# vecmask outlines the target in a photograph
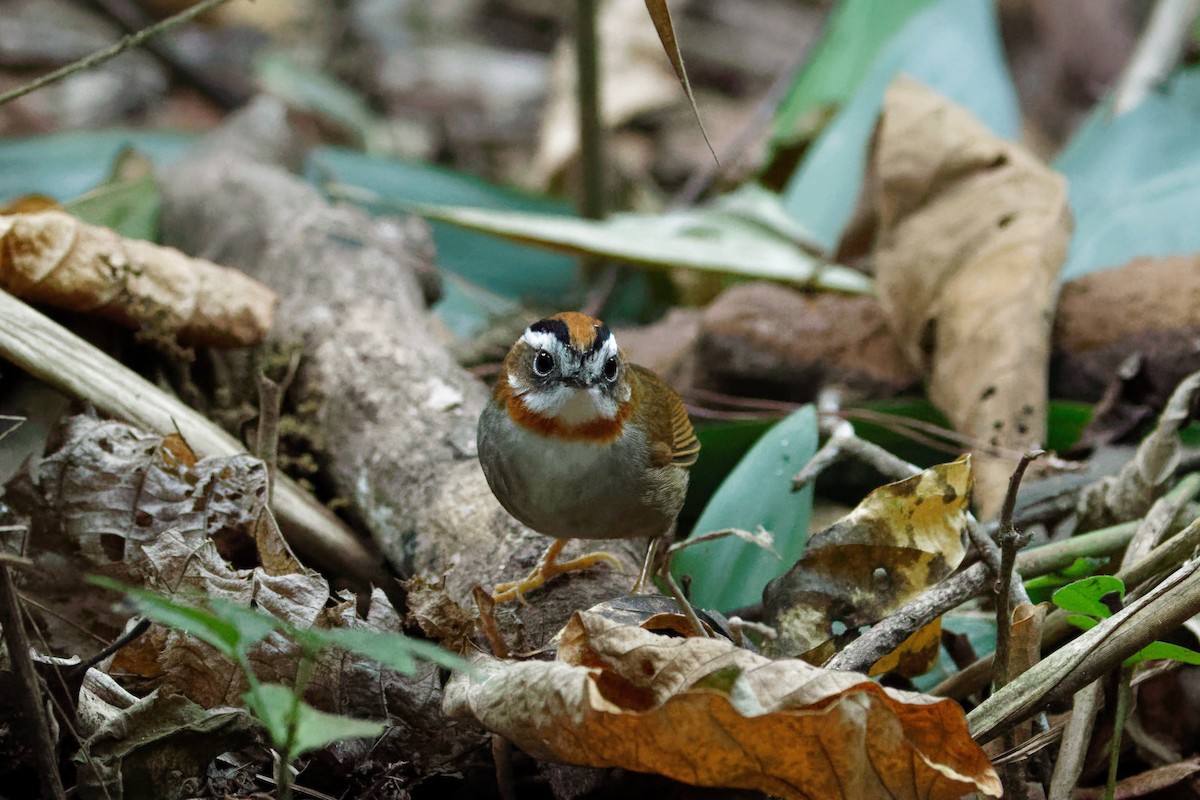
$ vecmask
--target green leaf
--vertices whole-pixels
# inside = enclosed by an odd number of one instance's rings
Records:
[[[1064,610],[1084,614],[1098,618],[1108,618],[1112,612],[1101,600],[1106,596],[1115,592],[1123,600],[1126,588],[1120,579],[1109,575],[1097,575],[1075,581],[1053,593],[1052,602]]]
[[[817,241],[827,250],[833,249],[852,212],[861,190],[869,143],[887,85],[901,72],[924,83],[973,113],[997,135],[1015,138],[1020,130],[1020,118],[1015,93],[1005,62],[998,31],[994,3],[989,0],[939,0],[917,14],[888,42],[851,98],[811,146],[806,157],[783,191],[783,203],[788,212],[812,231]]]
[[[289,761],[297,756],[338,741],[379,736],[386,728],[386,723],[359,719],[324,712],[316,709],[299,699],[290,687],[277,684],[262,684],[257,693],[249,692],[243,695],[244,700],[266,727],[274,745]],[[294,719],[295,726],[289,747],[289,727]]]
[[[694,528],[696,535],[729,527],[753,531],[760,525],[775,536],[775,548],[782,558],[734,536],[686,548],[675,557],[671,568],[677,579],[691,575],[691,597],[695,604],[724,611],[760,602],[763,589],[770,580],[786,572],[804,551],[812,505],[812,486],[798,493],[791,492],[791,478],[817,451],[817,420],[814,408],[808,404],[776,424],[760,438],[727,477],[708,504]]]
[[[0,199],[9,200],[28,194],[45,194],[62,202],[91,190],[104,182],[110,174],[113,164],[122,150],[132,148],[149,157],[156,164],[167,163],[184,155],[197,137],[171,133],[111,130],[107,131],[81,131],[40,135],[28,138],[0,141]]]
[[[917,12],[930,4],[931,0],[841,0],[829,15],[821,35],[802,69],[798,71],[776,110],[772,126],[772,150],[808,139],[833,111],[844,103],[859,85],[885,43]]]
[[[289,56],[276,52],[271,52],[255,61],[255,75],[261,90],[282,99],[292,108],[301,109],[334,122],[354,135],[357,143],[369,152],[387,148],[387,143],[380,140],[385,124],[381,117],[374,113],[364,97],[326,72],[300,63]]]
[[[1034,604],[1050,601],[1054,591],[1078,579],[1092,575],[1107,565],[1111,559],[1107,557],[1080,557],[1066,568],[1057,572],[1035,577],[1025,582],[1026,588],[1031,600]]]
[[[184,631],[207,643],[229,658],[238,660],[250,646],[263,639],[278,627],[279,623],[272,617],[225,603],[219,612],[213,613],[193,604],[180,602],[150,591],[125,585],[103,576],[89,576],[88,580],[95,584],[124,594],[133,601],[140,614],[158,623]],[[242,612],[236,615],[229,613],[230,607]]]
[[[702,456],[690,471],[687,497],[679,518],[679,530],[681,535],[692,530],[701,513],[721,484],[758,439],[775,424],[775,420],[752,419],[698,424],[696,433],[701,445]]]
[[[1079,614],[1070,614],[1067,619],[1068,623],[1082,630],[1087,631],[1099,624],[1099,620],[1093,617]]]
[[[1155,641],[1140,650],[1128,658],[1124,663],[1128,666],[1150,660],[1171,660],[1193,665],[1200,665],[1200,652],[1181,646],[1165,642]]]
[[[447,206],[413,205],[409,210],[435,220],[452,223],[473,230],[579,254],[594,255],[657,268],[681,267],[749,278],[765,279],[831,290],[858,293],[870,291],[872,281],[863,274],[840,266],[824,264],[788,239],[758,224],[716,208],[672,211],[659,214],[621,213],[599,221],[539,214]]]
[[[1067,177],[1075,227],[1069,254],[1061,273],[1063,282],[1099,270],[1118,266],[1138,257],[1200,252],[1200,226],[1195,225],[1195,209],[1200,206],[1200,138],[1194,134],[1200,124],[1200,69],[1180,71],[1134,109],[1114,119],[1109,102],[1099,103],[1054,164]]]
[[[343,628],[335,629],[311,629],[296,632],[297,637],[302,637],[312,644],[322,647],[335,647],[363,656],[404,674],[413,674],[416,670],[416,659],[426,660],[453,670],[470,672],[475,668],[465,660],[431,642],[412,638],[391,632]]]
[[[309,177],[332,197],[355,202],[377,213],[395,213],[410,203],[465,205],[495,209],[533,211],[541,214],[571,216],[573,212],[570,204],[489,184],[475,178],[430,165],[370,156],[344,149],[325,147],[312,152],[309,159]],[[487,290],[510,299],[557,306],[576,288],[576,269],[574,259],[523,244],[512,243],[446,223],[432,223],[438,265]]]
[[[150,241],[156,240],[161,206],[161,194],[153,172],[153,165],[147,157],[127,147],[117,154],[111,175],[102,185],[64,204],[65,209],[82,220],[91,224],[110,228],[125,237]]]

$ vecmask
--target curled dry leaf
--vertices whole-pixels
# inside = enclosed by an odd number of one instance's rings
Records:
[[[455,674],[446,688],[445,709],[450,716],[474,719],[536,757],[576,764],[654,772],[695,785],[753,789],[786,798],[956,798],[973,791],[999,798],[1001,784],[983,752],[968,736],[961,708],[954,702],[885,688],[854,673],[825,671],[795,659],[771,661],[720,639],[666,637],[582,611],[563,630],[557,662],[513,662],[480,657],[481,679]]]
[[[771,644],[773,652],[821,663],[836,652],[835,621],[851,631],[882,619],[951,574],[965,555],[966,518],[972,489],[972,464],[969,455],[955,461],[933,467],[912,477],[874,489],[848,516],[810,537],[803,559],[784,575],[769,583],[763,597],[767,620],[780,634]],[[933,622],[879,664],[873,672],[895,669],[908,676],[927,671],[937,658],[939,622]]]
[[[31,302],[99,314],[122,324],[175,334],[191,342],[220,347],[248,346],[262,341],[271,327],[276,301],[276,293],[243,273],[148,242],[124,238],[106,228],[89,225],[59,210],[0,216],[0,288]]]
[[[122,564],[135,567],[144,555],[135,545],[150,542],[166,531],[177,528],[192,542],[206,539],[214,543],[225,558],[237,561],[256,558],[255,524],[264,515],[267,493],[267,475],[264,463],[249,455],[197,458],[182,437],[146,433],[124,423],[81,415],[69,418],[61,434],[61,444],[38,465],[34,478],[40,494],[39,508],[34,513],[35,530],[62,530],[72,546],[94,565]]]
[[[872,189],[879,225],[874,254],[880,302],[907,357],[927,375],[930,397],[947,415],[958,430],[990,446],[1012,451],[1011,458],[979,457],[977,498],[982,517],[992,516],[1001,505],[1009,476],[1021,453],[1041,443],[1045,432],[1050,341],[1060,268],[1065,258],[1072,225],[1064,179],[1017,145],[994,136],[970,114],[920,84],[902,77],[888,88],[872,157],[878,183]]]

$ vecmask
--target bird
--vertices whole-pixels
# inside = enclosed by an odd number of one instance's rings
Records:
[[[490,398],[480,416],[477,438],[478,457],[492,492],[509,515],[536,532],[555,539],[526,578],[497,585],[492,597],[497,603],[520,597],[557,575],[607,562],[620,568],[613,554],[598,551],[562,563],[556,560],[569,539],[649,538],[646,556],[633,594],[646,582],[659,540],[671,533],[684,502],[690,469],[698,459],[700,445],[681,397],[651,370],[629,362],[606,323],[589,315],[568,310],[532,323],[508,352]]]

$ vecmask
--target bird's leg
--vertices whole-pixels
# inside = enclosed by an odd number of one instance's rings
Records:
[[[566,540],[557,539],[544,553],[533,570],[524,578],[518,581],[496,585],[492,599],[496,602],[503,602],[516,598],[533,589],[539,588],[554,576],[568,572],[586,569],[606,561],[621,571],[621,564],[614,555],[606,552],[593,552],[565,562],[557,562],[557,557],[566,544]]]
[[[638,594],[644,587],[652,573],[653,566],[661,538],[656,536],[650,539],[647,548],[642,568],[640,572],[639,576],[630,593],[634,595]]]

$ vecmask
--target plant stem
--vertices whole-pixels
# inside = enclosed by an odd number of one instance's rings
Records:
[[[598,220],[603,218],[606,210],[604,173],[605,169],[599,53],[600,48],[597,25],[598,0],[576,0],[575,27],[575,43],[580,145],[580,178],[579,213],[583,218]],[[595,257],[581,257],[580,264],[581,277],[586,285],[601,275],[603,267],[602,261]]]
[[[1130,666],[1123,666],[1120,671],[1120,678],[1112,737],[1110,747],[1110,755],[1105,795],[1105,800],[1113,800],[1115,793],[1123,730],[1129,712],[1132,693],[1131,682],[1134,668]]]
[[[148,39],[177,27],[203,13],[224,3],[229,0],[203,0],[183,11],[133,34],[124,37],[112,45],[96,51],[81,59],[66,65],[22,86],[0,95],[0,106],[75,73],[92,68],[118,55],[126,50],[137,46]]]

